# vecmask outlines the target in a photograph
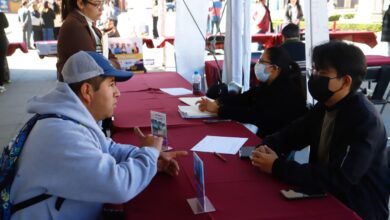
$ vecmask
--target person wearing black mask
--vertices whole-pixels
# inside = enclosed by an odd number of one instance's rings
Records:
[[[266,137],[261,144],[252,154],[252,164],[266,173],[270,173],[284,182],[307,192],[326,191],[334,196],[366,220],[377,219],[387,220],[389,213],[388,206],[390,191],[390,173],[386,151],[387,134],[380,115],[373,105],[364,95],[357,91],[366,75],[366,66],[365,57],[361,50],[355,46],[340,42],[329,42],[313,48],[313,72],[308,83],[308,87],[311,94],[318,102],[310,112],[279,132]],[[299,150],[309,145],[311,146],[308,164],[299,164],[293,161],[283,160],[281,156],[293,150]]]

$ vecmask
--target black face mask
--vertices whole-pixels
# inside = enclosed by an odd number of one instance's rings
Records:
[[[334,92],[329,90],[328,87],[329,81],[331,78],[324,76],[315,76],[311,75],[309,80],[308,83],[308,87],[309,91],[313,98],[322,103],[326,102],[334,93],[342,89],[342,87],[338,90]]]

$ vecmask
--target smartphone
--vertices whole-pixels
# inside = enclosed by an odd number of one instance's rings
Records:
[[[239,157],[242,159],[249,159],[252,153],[255,149],[255,147],[253,146],[245,146],[241,148],[240,147],[239,153]]]
[[[289,200],[303,199],[310,198],[318,198],[326,196],[327,195],[323,192],[311,192],[309,193],[305,192],[305,193],[298,190],[289,189],[287,190],[282,190],[280,191],[284,198],[288,199]]]

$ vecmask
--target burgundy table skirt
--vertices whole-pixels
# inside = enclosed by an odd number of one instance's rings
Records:
[[[370,66],[375,66],[390,65],[390,57],[386,56],[376,55],[366,55],[366,60],[367,66],[372,67]]]
[[[331,41],[332,40],[336,39],[339,40],[345,40],[360,43],[366,44],[372,48],[376,46],[377,44],[376,36],[374,32],[368,31],[335,31],[337,32],[330,31],[329,33]]]
[[[15,49],[19,49],[24,53],[28,53],[28,49],[25,43],[23,42],[10,42],[7,49],[7,54],[5,55],[10,56],[17,50]]]

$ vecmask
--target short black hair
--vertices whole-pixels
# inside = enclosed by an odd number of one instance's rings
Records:
[[[300,36],[300,31],[299,26],[293,23],[290,23],[286,25],[282,30],[281,34],[286,38],[296,38]]]
[[[80,95],[80,91],[81,87],[84,83],[88,83],[88,84],[92,85],[92,87],[94,91],[98,91],[100,88],[101,83],[105,80],[106,77],[102,76],[98,76],[91,78],[78,82],[69,84],[69,86],[73,92],[77,95]]]
[[[312,59],[315,70],[329,70],[331,67],[337,71],[337,76],[340,77],[347,75],[350,75],[352,79],[352,83],[351,90],[353,92],[360,88],[360,86],[366,75],[367,68],[365,56],[361,50],[356,46],[339,41],[332,41],[316,46],[313,50],[313,54]]]

